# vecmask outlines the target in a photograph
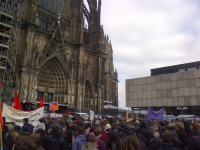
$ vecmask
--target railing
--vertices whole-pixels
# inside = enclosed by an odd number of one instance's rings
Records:
[[[12,26],[12,21],[7,21],[3,19],[0,19],[0,22],[8,25]]]

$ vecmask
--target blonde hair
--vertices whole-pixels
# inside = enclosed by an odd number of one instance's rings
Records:
[[[175,127],[177,127],[181,129],[184,129],[184,127],[183,123],[179,122],[176,122],[175,125]]]
[[[10,124],[7,125],[9,133],[10,133],[15,140],[16,137],[14,135],[14,126]]]

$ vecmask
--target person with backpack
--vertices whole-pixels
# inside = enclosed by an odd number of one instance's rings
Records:
[[[66,143],[65,145],[65,141],[64,139],[59,131],[60,131],[60,126],[56,123],[55,122],[52,126],[52,129],[50,134],[46,134],[42,139],[42,142],[45,150],[67,150]]]
[[[118,139],[117,135],[114,131],[110,130],[109,130],[107,134],[108,135],[108,139],[107,137],[104,141],[106,145],[106,149],[109,150],[120,150],[120,143]]]
[[[33,132],[34,125],[33,127],[33,125],[28,123],[28,118],[24,118],[23,121],[24,126],[28,126],[29,130],[29,133],[32,134]]]

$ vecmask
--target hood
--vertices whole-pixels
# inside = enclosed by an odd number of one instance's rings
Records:
[[[61,127],[59,128],[62,129],[63,128],[61,124],[60,126],[60,122],[58,121],[53,122],[57,124]],[[49,129],[53,128],[52,127],[52,123],[50,127]]]
[[[80,135],[76,135],[75,139],[78,139],[82,141],[83,143],[84,141],[84,135],[82,134],[78,134]]]
[[[57,139],[61,138],[61,133],[59,132],[51,132],[51,136],[55,139]]]
[[[174,145],[171,143],[162,143],[162,148],[168,150],[168,149],[173,147]]]
[[[83,146],[81,150],[89,150],[96,149],[96,147],[94,146],[95,145],[90,142],[86,142]]]
[[[43,122],[39,124],[37,128],[41,130],[45,130],[45,124]]]
[[[138,134],[138,139],[142,141],[147,145],[151,144],[150,143],[150,141],[142,135],[140,134]]]

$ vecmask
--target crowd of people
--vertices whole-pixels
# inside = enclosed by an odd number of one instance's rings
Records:
[[[28,123],[28,119],[26,117],[23,121],[23,126],[19,126],[14,123],[7,123],[4,117],[4,125],[2,134],[3,142],[3,149],[6,150],[200,150],[200,123],[193,123],[189,121],[176,122],[170,121],[148,121],[140,120],[126,121],[126,119],[112,118],[101,119],[95,118],[93,122],[86,121],[80,116],[71,119],[63,118],[54,118],[44,117],[39,120],[40,124],[36,127]]]

